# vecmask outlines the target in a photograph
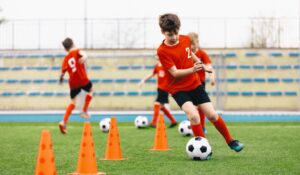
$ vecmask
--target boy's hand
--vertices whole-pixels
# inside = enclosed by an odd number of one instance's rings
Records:
[[[193,72],[196,72],[202,69],[203,67],[203,66],[202,62],[198,61],[200,62],[195,62],[193,68]]]
[[[60,78],[59,79],[59,84],[63,84],[64,78],[64,74],[61,74]]]

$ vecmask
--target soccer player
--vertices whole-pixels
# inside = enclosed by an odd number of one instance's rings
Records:
[[[154,67],[153,71],[139,82],[139,87],[140,87],[149,79],[157,75],[157,97],[154,103],[153,110],[154,111],[152,121],[150,125],[152,127],[156,127],[157,121],[159,114],[160,110],[162,110],[166,116],[167,116],[171,123],[169,127],[170,128],[174,127],[178,124],[168,108],[167,106],[169,102],[168,96],[169,98],[169,93],[165,90],[168,85],[165,83],[168,83],[164,80],[165,78],[165,71],[162,66],[160,62],[158,60],[158,62]]]
[[[208,55],[204,50],[199,47],[199,39],[198,34],[194,32],[189,32],[188,35],[191,41],[191,48],[194,54],[199,58],[201,62],[207,66],[212,72],[209,74],[211,80],[210,81],[212,86],[214,86],[216,82],[215,79],[215,72],[212,67],[211,64],[212,63],[211,60]],[[200,70],[199,69],[198,73],[201,83],[203,85],[204,91],[205,89],[205,85],[206,75],[204,69]],[[199,109],[198,110],[200,116],[200,120],[203,130],[204,133],[207,133],[205,126],[205,117],[203,112]]]
[[[220,115],[215,110],[206,92],[201,84],[199,77],[196,72],[202,69],[206,71],[211,71],[208,67],[199,60],[191,50],[191,42],[188,36],[183,35],[179,35],[180,24],[181,26],[180,20],[176,14],[167,13],[160,16],[159,19],[159,24],[161,31],[165,38],[157,50],[157,54],[161,63],[166,71],[166,81],[168,81],[168,86],[167,91],[172,94],[172,96],[180,107],[186,114],[190,121],[192,130],[195,136],[200,136],[205,137],[200,121],[199,114],[197,108],[201,110],[208,119],[212,122],[215,127],[224,138],[229,147],[237,152],[241,151],[245,146],[237,140],[233,139],[229,132],[225,123]]]
[[[67,132],[66,126],[70,115],[75,107],[77,95],[81,92],[81,88],[82,89],[87,92],[84,105],[81,113],[80,114],[81,117],[86,118],[90,118],[89,114],[87,112],[89,104],[92,98],[92,84],[90,80],[88,79],[85,67],[85,63],[87,59],[87,55],[80,49],[75,47],[75,46],[72,39],[70,38],[66,38],[62,43],[63,46],[67,52],[68,52],[63,61],[61,70],[60,81],[59,79],[60,84],[62,84],[64,80],[64,76],[67,71],[69,75],[69,81],[70,93],[71,101],[66,110],[63,120],[59,123],[59,127],[62,134],[66,134]]]

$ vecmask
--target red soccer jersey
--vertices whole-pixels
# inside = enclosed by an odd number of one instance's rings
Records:
[[[161,63],[157,63],[154,68],[153,70],[153,74],[156,74],[157,76],[157,86],[159,89],[167,91],[168,83],[166,80],[166,69],[165,71]]]
[[[197,52],[194,54],[205,64],[211,64],[211,61],[207,53],[203,50],[199,48]],[[202,70],[198,71],[198,74],[200,78],[201,82],[205,82],[205,71],[204,69],[200,69]]]
[[[74,89],[87,85],[89,81],[85,68],[85,65],[79,63],[79,59],[83,56],[80,53],[80,49],[73,49],[69,51],[69,52],[65,57],[63,61],[61,72],[63,73],[67,71],[69,75],[69,83],[70,89]]]
[[[184,77],[179,78],[175,78],[170,74],[168,70],[173,66],[176,66],[177,69],[185,69],[193,67],[194,63],[191,54],[191,43],[189,37],[184,35],[180,35],[179,38],[179,42],[178,44],[173,46],[169,46],[163,43],[160,46],[157,50],[157,54],[161,63],[166,71],[166,82],[168,86],[166,90],[170,93],[173,94],[180,91],[189,91],[194,89],[201,84],[200,80],[197,74],[198,73],[191,74]]]

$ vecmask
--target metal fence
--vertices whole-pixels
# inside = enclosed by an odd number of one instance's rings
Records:
[[[163,38],[158,25],[158,20],[153,18],[144,18],[140,19],[70,19],[66,20],[58,19],[32,20],[8,20],[0,25],[0,49],[56,49],[61,48],[61,41],[66,37],[72,37],[78,45],[76,46],[92,49],[98,49],[113,48],[117,49],[128,48],[155,48],[159,45]],[[227,18],[181,18],[182,24],[180,33],[185,34],[192,31],[199,33],[200,41],[200,46],[207,48],[247,48],[251,47],[294,48],[300,46],[300,20],[297,18]]]

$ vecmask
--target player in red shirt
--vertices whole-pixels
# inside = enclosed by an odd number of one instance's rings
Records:
[[[234,140],[230,134],[225,123],[220,115],[215,110],[206,92],[201,84],[200,78],[196,72],[202,69],[211,73],[211,69],[201,62],[200,61],[191,50],[191,42],[188,36],[179,35],[180,21],[177,15],[168,13],[160,16],[159,19],[159,23],[161,31],[165,38],[157,50],[157,54],[161,63],[166,70],[166,80],[168,83],[167,91],[172,94],[173,97],[177,103],[185,113],[191,122],[191,127],[195,136],[200,136],[205,137],[200,121],[200,117],[197,108],[201,110],[205,115],[213,124],[217,130],[221,133],[229,147],[237,152],[241,151],[245,146],[237,140]]]
[[[191,41],[191,49],[200,60],[204,64],[211,69],[212,73],[210,73],[210,81],[212,86],[214,86],[216,82],[215,79],[215,72],[212,67],[211,64],[212,63],[211,60],[206,52],[199,47],[199,39],[198,34],[194,32],[190,32],[188,35]],[[201,83],[205,89],[206,72],[202,69],[203,70],[198,71],[198,73]],[[205,117],[204,113],[200,110],[198,108],[198,110],[200,117],[201,124],[204,132],[205,133],[207,132],[205,128]]]
[[[139,85],[140,87],[149,79],[156,75],[157,75],[157,97],[155,102],[154,103],[153,111],[154,110],[152,121],[150,125],[152,127],[156,127],[158,116],[161,109],[164,113],[169,119],[171,123],[169,127],[170,128],[175,127],[177,124],[176,120],[170,112],[170,111],[167,106],[169,102],[169,93],[164,89],[168,86],[167,81],[164,80],[166,72],[165,71],[162,66],[160,62],[158,62],[154,67],[154,68],[151,74],[148,75],[140,81]]]
[[[86,54],[80,49],[76,48],[71,38],[66,38],[62,43],[65,49],[68,53],[65,57],[63,61],[62,66],[60,80],[60,84],[62,84],[64,79],[63,78],[65,73],[68,72],[69,76],[69,82],[71,102],[68,106],[65,113],[63,120],[59,124],[59,126],[61,133],[66,134],[67,132],[66,126],[70,115],[75,107],[77,95],[81,92],[81,88],[82,89],[87,92],[84,105],[81,114],[80,112],[80,116],[86,118],[90,118],[90,117],[87,112],[89,104],[92,98],[92,84],[90,80],[88,79],[84,63],[86,62],[87,58]]]

